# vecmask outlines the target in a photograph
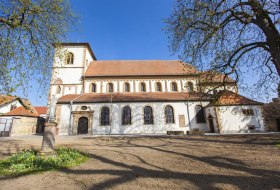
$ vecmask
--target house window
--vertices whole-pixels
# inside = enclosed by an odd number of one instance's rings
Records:
[[[170,106],[166,106],[165,109],[165,116],[167,125],[169,123],[174,123],[174,115],[173,108]]]
[[[153,124],[153,111],[151,107],[147,106],[144,108],[144,124]]]
[[[125,125],[131,124],[131,110],[129,106],[125,106],[122,111],[122,124]]]
[[[143,81],[140,85],[140,91],[142,92],[146,92],[146,85]]]
[[[205,122],[205,117],[204,108],[201,106],[196,106],[195,110],[196,108],[196,119],[197,123],[205,123],[206,121]]]
[[[176,82],[172,82],[171,86],[171,90],[174,92],[178,91],[177,84]]]
[[[61,88],[62,87],[58,86],[56,88],[56,94],[60,94],[61,92]]]
[[[156,90],[157,92],[161,92],[162,91],[162,87],[160,82],[157,82],[156,85]]]
[[[74,54],[70,52],[68,54],[67,52],[66,59],[66,64],[73,64],[74,60]]]
[[[187,85],[187,91],[189,92],[193,92],[194,91],[194,87],[192,82],[188,82]]]
[[[110,125],[110,111],[108,107],[103,107],[101,110],[101,116],[100,123],[101,121],[100,125],[102,126],[105,126]]]
[[[253,116],[254,114],[254,113],[253,109],[242,109],[242,113],[246,116]]]
[[[114,92],[114,88],[112,83],[109,83],[108,86],[108,92]]]
[[[93,83],[91,85],[91,92],[96,92],[96,85],[97,84]]]
[[[130,92],[130,84],[129,83],[125,83],[125,92]]]

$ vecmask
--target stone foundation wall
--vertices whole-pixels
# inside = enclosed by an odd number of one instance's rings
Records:
[[[11,135],[17,135],[32,134],[36,133],[37,118],[31,117],[17,117],[15,118],[14,118],[13,122]]]
[[[278,127],[277,126],[277,119],[280,119],[280,99],[274,99],[274,101],[270,103],[264,105],[263,108],[264,111],[262,112],[264,113],[265,125],[268,131],[275,132],[279,131]]]

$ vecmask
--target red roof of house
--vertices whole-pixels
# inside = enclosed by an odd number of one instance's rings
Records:
[[[225,90],[226,91],[221,91],[218,93],[216,99],[209,105],[261,105],[262,103],[253,100],[238,94],[231,91]]]
[[[11,102],[19,97],[14,96],[2,95],[0,95],[0,96],[0,105],[1,105]]]
[[[47,114],[47,107],[45,106],[36,106],[38,107],[34,107],[34,108],[37,112],[39,115],[43,115]]]
[[[157,76],[166,75],[164,76],[173,75],[192,75],[197,73],[196,69],[192,66],[183,62],[175,60],[111,60],[107,61],[93,61],[89,66],[85,74],[86,77],[115,76]]]
[[[146,93],[113,93],[112,96],[109,93],[105,94],[94,93],[82,94],[81,96],[77,94],[71,94],[63,96],[62,97],[58,99],[58,103],[67,103],[71,101],[76,102],[82,103],[83,102],[90,103],[107,102],[111,102],[111,98],[112,98],[112,102],[138,102],[159,101],[175,101],[196,100],[210,100],[204,96],[200,93],[189,93],[157,92],[148,92]]]
[[[37,110],[29,109],[26,108],[22,106],[20,107],[18,107],[9,112],[4,114],[6,116],[24,116],[37,117],[39,116],[37,112],[35,111]]]

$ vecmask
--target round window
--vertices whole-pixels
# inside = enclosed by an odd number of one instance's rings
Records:
[[[87,106],[82,106],[81,109],[83,110],[87,110]]]

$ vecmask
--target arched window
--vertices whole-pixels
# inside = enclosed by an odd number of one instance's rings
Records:
[[[160,82],[157,82],[156,85],[156,90],[157,92],[161,92],[162,91],[162,87]]]
[[[93,83],[91,85],[91,92],[96,92],[96,85],[97,84]]]
[[[130,84],[128,83],[123,84],[125,85],[124,87],[125,89],[124,88],[125,92],[130,92]]]
[[[174,112],[172,107],[170,106],[166,106],[165,109],[165,116],[167,125],[169,123],[174,123]]]
[[[114,92],[114,87],[112,83],[108,83],[108,92]]]
[[[101,112],[100,125],[103,126],[110,125],[110,111],[108,107],[103,107],[101,110]]]
[[[60,94],[61,92],[61,88],[62,87],[58,86],[56,88],[56,94]]]
[[[153,124],[153,111],[151,107],[147,106],[144,108],[144,124]]]
[[[67,52],[66,59],[66,64],[73,64],[74,62],[74,54],[70,52],[68,54]]]
[[[125,125],[131,124],[131,110],[129,106],[125,106],[122,111],[122,124]]]
[[[196,106],[195,110],[196,112],[196,119],[197,123],[205,123],[206,121],[205,122],[205,117],[204,108],[201,106]]]
[[[194,91],[194,87],[192,82],[188,82],[187,85],[187,91],[189,92],[193,92]]]
[[[146,92],[146,85],[143,81],[140,85],[140,91],[142,92]]]
[[[178,91],[177,83],[176,82],[172,82],[171,86],[171,90],[174,92]]]

